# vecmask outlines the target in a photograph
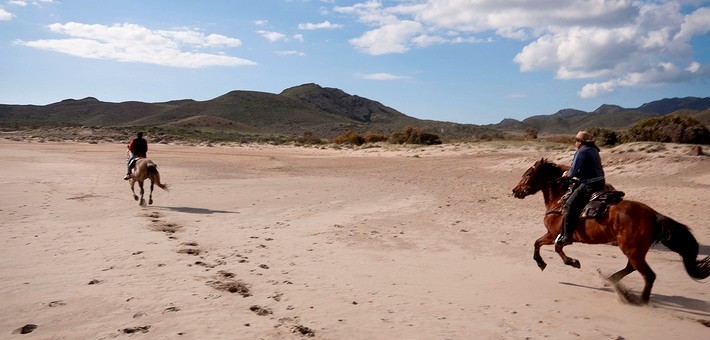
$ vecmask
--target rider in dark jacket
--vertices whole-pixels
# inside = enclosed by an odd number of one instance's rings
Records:
[[[604,189],[605,183],[604,173],[598,147],[593,142],[590,134],[586,131],[579,131],[575,138],[575,146],[577,150],[573,158],[570,168],[564,175],[570,178],[576,187],[569,196],[565,203],[564,208],[563,227],[560,234],[555,241],[557,244],[564,245],[572,244],[574,231],[578,225],[581,212],[593,193]]]
[[[128,146],[128,151],[130,152],[130,156],[127,162],[127,174],[124,178],[125,181],[131,178],[131,174],[132,162],[138,157],[142,158],[146,158],[148,147],[147,141],[143,137],[143,133],[138,131],[137,137],[132,140],[131,141]]]

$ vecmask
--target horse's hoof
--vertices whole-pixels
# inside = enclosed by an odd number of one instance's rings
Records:
[[[138,201],[139,199],[139,197],[134,195],[134,200]]]
[[[538,263],[538,267],[539,267],[541,271],[544,271],[545,267],[546,269],[547,264],[543,262],[542,263]]]
[[[153,204],[153,200],[151,200],[153,199],[149,200],[148,204],[151,205]]]
[[[569,264],[575,268],[580,269],[581,267],[581,265],[579,261],[575,259],[573,259],[569,262],[572,262]]]

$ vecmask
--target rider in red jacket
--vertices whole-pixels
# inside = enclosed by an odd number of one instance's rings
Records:
[[[137,138],[135,138],[129,143],[128,148],[130,156],[127,162],[127,174],[124,178],[125,181],[131,178],[131,170],[133,161],[137,158],[145,158],[148,150],[148,146],[147,141],[143,139],[143,135],[142,131],[137,133]]]

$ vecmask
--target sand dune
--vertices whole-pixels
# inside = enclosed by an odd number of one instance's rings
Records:
[[[598,274],[609,274],[625,266],[626,258],[616,246],[574,244],[565,251],[582,262],[581,270],[563,265],[550,246],[541,251],[549,267],[542,273],[532,259],[533,241],[545,232],[542,222],[544,207],[540,194],[518,201],[510,193],[524,171],[541,157],[566,164],[572,158],[572,149],[525,143],[452,144],[432,147],[381,147],[357,149],[308,148],[284,146],[250,145],[224,147],[152,145],[149,155],[159,166],[162,180],[172,186],[169,193],[155,188],[153,206],[141,207],[132,198],[128,184],[123,179],[125,146],[117,144],[45,143],[0,140],[0,155],[3,159],[0,204],[0,301],[0,339],[109,339],[130,337],[158,339],[283,339],[311,337],[322,339],[695,339],[710,338],[710,284],[690,279],[677,254],[659,246],[650,251],[648,261],[658,276],[649,306],[626,305]],[[658,146],[633,144],[602,152],[608,179],[630,199],[639,200],[689,226],[701,245],[701,255],[710,255],[710,157],[686,155],[691,147],[671,144]],[[621,281],[632,293],[639,294],[644,282],[636,272]]]

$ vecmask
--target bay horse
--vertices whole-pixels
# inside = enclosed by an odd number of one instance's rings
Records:
[[[144,193],[144,188],[143,184],[146,179],[150,180],[150,191],[148,204],[153,204],[152,195],[155,184],[162,189],[168,191],[168,185],[160,183],[160,175],[157,169],[157,165],[147,158],[137,158],[134,167],[133,166],[130,180],[129,180],[134,199],[138,202],[139,198],[136,194],[134,188],[135,183],[138,183],[140,190],[140,197],[139,206],[145,206]]]
[[[636,201],[623,199],[618,203],[610,206],[602,217],[594,219],[581,219],[579,225],[573,235],[573,241],[588,244],[601,244],[616,243],[628,259],[626,267],[608,277],[609,282],[616,283],[629,274],[637,270],[643,278],[645,283],[641,297],[642,303],[648,303],[656,275],[646,261],[645,257],[653,244],[661,243],[681,256],[686,270],[690,277],[697,280],[706,279],[710,274],[710,256],[697,260],[699,245],[687,226],[657,212],[645,204]],[[521,199],[541,191],[543,195],[546,212],[543,222],[548,231],[534,242],[534,259],[540,269],[544,270],[547,265],[540,255],[540,246],[553,244],[562,227],[562,204],[561,199],[567,189],[567,184],[562,175],[567,168],[548,161],[543,158],[537,162],[525,172],[519,182],[512,191],[515,197]],[[564,264],[577,268],[581,267],[579,260],[564,255],[563,245],[555,244],[555,250],[561,258]]]

